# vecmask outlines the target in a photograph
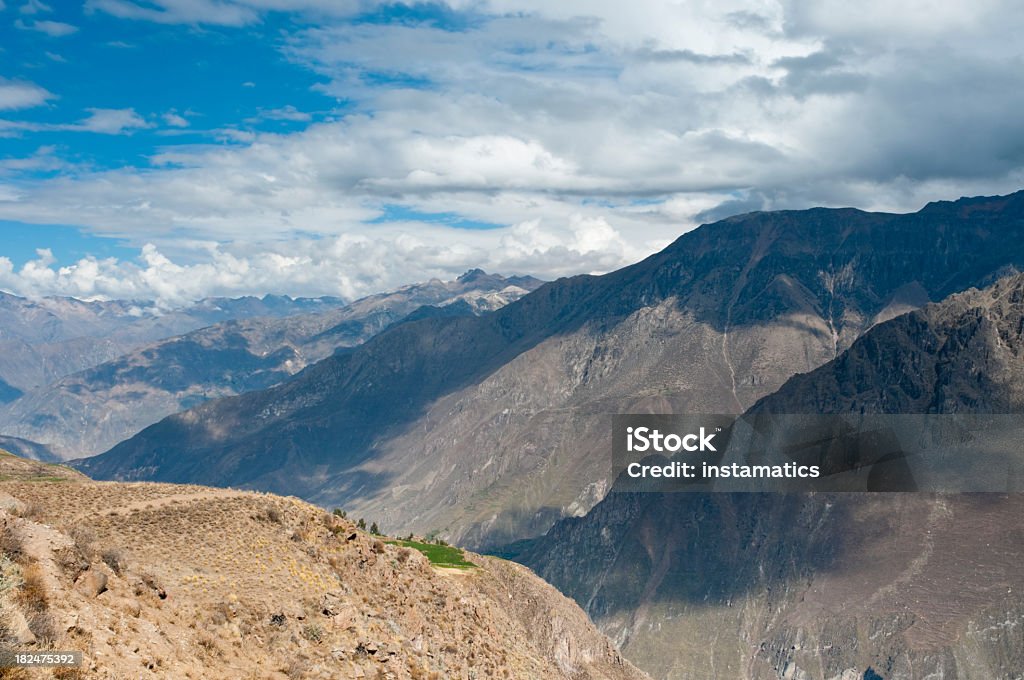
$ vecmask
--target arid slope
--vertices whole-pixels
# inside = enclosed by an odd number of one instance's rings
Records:
[[[84,678],[502,678],[640,680],[645,676],[623,660],[577,606],[521,566],[498,559],[466,554],[477,568],[459,570],[434,568],[423,554],[357,530],[352,522],[295,499],[248,492],[163,484],[95,483],[68,469],[3,455],[0,461],[0,521],[4,588],[0,593],[0,630],[6,644],[22,649],[75,649],[85,651]]]

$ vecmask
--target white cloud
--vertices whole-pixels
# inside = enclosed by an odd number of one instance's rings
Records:
[[[156,0],[150,2],[136,2],[132,0],[87,0],[86,9],[93,11],[101,11],[122,18],[173,24],[205,24],[229,26],[239,26],[257,22],[262,13],[269,11],[309,11],[328,16],[347,16],[358,10],[360,3],[356,0]]]
[[[298,110],[294,105],[288,105],[278,108],[261,111],[258,119],[298,122],[307,122],[313,119],[311,114]]]
[[[19,19],[14,22],[16,27],[23,30],[30,30],[43,33],[51,37],[62,37],[73,34],[79,30],[76,26],[67,23],[47,20],[40,20],[27,22]]]
[[[51,92],[31,82],[10,80],[0,77],[0,110],[15,110],[38,106],[55,97]]]
[[[137,130],[154,127],[132,109],[119,109],[87,108],[88,116],[75,123],[47,124],[6,120],[0,119],[0,132],[7,130],[16,132],[21,131],[44,131],[87,132],[112,135],[129,134]]]
[[[134,130],[152,127],[152,125],[139,116],[133,109],[120,109],[88,108],[89,116],[78,123],[64,128],[73,131],[82,131],[113,135],[126,133]]]
[[[184,128],[190,125],[189,121],[184,117],[174,111],[170,111],[163,114],[162,118],[167,125],[178,128]]]
[[[16,269],[9,258],[0,257],[0,288],[23,296],[66,295],[82,298],[150,299],[168,308],[211,295],[261,294],[271,290],[296,295],[332,294],[351,298],[433,277],[450,278],[479,265],[491,271],[528,273],[541,260],[554,275],[619,267],[637,256],[609,226],[578,220],[571,225],[549,226],[535,222],[503,230],[469,232],[456,243],[445,237],[443,228],[383,228],[376,233],[348,234],[317,239],[296,239],[268,245],[193,243],[175,259],[153,244],[144,245],[135,261],[88,257],[72,263],[58,263],[49,250],[38,250],[38,257]],[[597,244],[593,239],[615,242],[619,253],[613,256]],[[181,251],[181,241],[173,245]]]
[[[251,25],[271,9],[306,12],[284,41],[284,56],[322,76],[322,91],[346,102],[345,108],[319,123],[292,106],[262,111],[261,118],[310,123],[292,134],[256,132],[241,122],[208,133],[218,144],[163,147],[142,170],[67,169],[52,179],[16,178],[16,168],[7,169],[0,219],[71,224],[142,245],[152,242],[168,261],[91,262],[31,272],[33,285],[69,291],[84,285],[72,273],[89,271],[105,278],[105,296],[123,288],[176,299],[202,283],[220,291],[359,292],[478,265],[551,277],[581,271],[606,271],[658,248],[697,222],[751,209],[841,205],[890,210],[915,210],[928,200],[1020,189],[1024,175],[1024,43],[1024,15],[1015,3],[986,0],[971,5],[917,0],[898,7],[876,0],[852,9],[837,0],[636,2],[507,0],[448,2],[467,21],[455,31],[434,23],[351,23],[332,19],[353,11],[355,4],[312,0],[91,0],[90,9],[132,19],[192,24]],[[85,121],[53,127],[0,122],[0,134],[36,129],[125,133],[151,124],[132,110],[94,110]],[[214,250],[176,252],[180,238],[222,243]],[[444,222],[488,222],[501,228],[474,232]],[[43,90],[25,98],[39,105],[50,95]],[[182,123],[173,110],[162,117],[167,126]]]
[[[21,14],[34,14],[48,12],[52,12],[52,8],[39,0],[29,0],[21,6],[19,10]]]

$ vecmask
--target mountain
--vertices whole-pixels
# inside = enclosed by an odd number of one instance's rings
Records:
[[[48,447],[38,443],[15,437],[0,435],[0,450],[7,451],[23,458],[48,462],[53,462],[59,460],[59,457],[51,451]]]
[[[345,304],[340,298],[290,298],[282,296],[248,297],[235,299],[210,298],[180,309],[162,310],[144,301],[84,301],[66,297],[23,298],[0,291],[0,401],[10,401],[11,391],[3,389],[3,384],[23,392],[44,387],[65,376],[113,359],[127,352],[160,339],[174,336],[226,320],[268,316],[279,317],[327,310]]]
[[[750,414],[771,413],[1017,413],[1024,410],[1024,274],[1004,278],[982,290],[971,289],[873,328],[834,361],[808,373],[795,376],[773,394],[754,405]]]
[[[63,456],[100,453],[164,417],[213,398],[229,396],[272,386],[341,348],[356,345],[411,314],[418,318],[427,315],[474,315],[498,308],[542,284],[531,277],[504,277],[474,270],[449,283],[436,280],[361,299],[352,304],[282,317],[263,317],[227,321],[151,344],[99,365],[71,375],[0,408],[0,432],[42,442]],[[216,301],[217,308],[231,308],[233,313],[282,312],[294,307],[288,298],[265,297],[261,300]]]
[[[394,531],[435,531],[471,546],[493,546],[546,531],[560,517],[583,514],[605,495],[609,481],[609,414],[624,412],[738,413],[781,386],[792,375],[813,369],[836,357],[870,326],[927,302],[1024,268],[1024,192],[1008,196],[933,203],[914,214],[896,215],[837,209],[752,213],[700,227],[644,261],[604,276],[581,276],[550,283],[497,312],[480,318],[426,319],[392,328],[356,349],[334,355],[275,388],[205,404],[162,421],[81,466],[92,475],[107,479],[144,479],[253,487],[292,494],[373,516]]]
[[[1024,495],[891,493],[801,494],[642,494],[612,492],[584,517],[564,520],[537,541],[518,546],[517,557],[579,603],[628,656],[656,678],[728,677],[821,680],[869,677],[868,669],[882,678],[1014,678],[1024,666],[1024,534],[1019,525]],[[749,409],[748,415],[798,413],[1021,413],[1024,409],[1024,275],[1014,275],[981,290],[971,290],[873,327],[835,360],[790,380]]]
[[[83,651],[84,668],[62,669],[57,677],[116,678],[392,678],[404,680],[494,678],[541,678],[557,680],[642,680],[647,677],[622,658],[577,606],[520,565],[425,543],[403,544],[362,532],[350,521],[294,499],[193,486],[94,483],[68,469],[0,455],[0,653],[64,650]],[[460,567],[442,567],[446,554],[458,554]]]

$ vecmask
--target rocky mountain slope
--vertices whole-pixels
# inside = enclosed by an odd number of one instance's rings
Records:
[[[210,298],[180,309],[163,310],[143,301],[85,301],[64,297],[49,297],[33,300],[0,292],[0,403],[18,396],[12,389],[24,392],[42,387],[70,374],[115,358],[143,345],[227,320],[260,317],[282,317],[303,313],[312,313],[342,306],[345,302],[338,298],[292,298],[284,296],[246,297],[234,299]]]
[[[609,469],[609,415],[618,412],[741,412],[791,377],[833,359],[867,328],[899,313],[1024,266],[1024,192],[1010,196],[937,203],[909,215],[872,214],[850,209],[756,213],[732,218],[688,232],[663,251],[635,265],[601,277],[580,276],[551,283],[498,312],[479,319],[430,319],[394,328],[355,350],[331,357],[276,388],[207,404],[161,422],[82,466],[97,477],[229,484],[276,490],[358,509],[396,530],[439,531],[473,545],[492,545],[543,532],[561,516],[582,514],[605,494]]]
[[[0,410],[0,432],[40,442],[63,456],[98,454],[166,416],[213,398],[229,396],[272,386],[341,348],[354,346],[409,315],[427,316],[424,306],[438,306],[442,314],[471,315],[497,309],[542,284],[531,277],[504,277],[474,270],[451,282],[435,280],[364,298],[347,305],[310,313],[227,321],[142,347],[118,358],[70,375],[47,387],[30,392]]]
[[[352,522],[291,498],[192,486],[93,483],[66,469],[0,455],[0,600],[0,646],[26,651],[55,649],[84,651],[85,664],[76,678],[389,678],[407,680],[509,678],[640,680],[647,677],[625,661],[576,605],[521,566],[494,558],[466,555],[475,566],[463,569],[437,568],[421,551],[393,544],[357,529]],[[5,671],[5,677],[51,677],[50,673]]]
[[[634,661],[657,678],[728,677],[732,678],[829,680],[866,677],[867,668],[886,680],[1018,678],[1024,663],[1024,533],[1018,520],[1024,510],[1021,494],[637,494],[613,492],[583,518],[564,520],[537,542],[521,548],[517,557],[578,601]],[[1016,274],[980,291],[972,290],[874,327],[831,363],[787,381],[781,389],[757,403],[748,413],[1020,413],[1024,408],[1020,379],[1024,364],[1024,276]]]

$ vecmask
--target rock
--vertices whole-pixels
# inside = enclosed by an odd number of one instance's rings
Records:
[[[89,597],[95,597],[107,591],[108,578],[106,574],[97,570],[90,570],[83,573],[76,582],[75,587]]]
[[[24,513],[26,506],[24,502],[17,498],[16,498],[5,492],[0,492],[0,510],[4,510],[12,515],[20,516]]]
[[[25,618],[21,612],[17,610],[7,610],[9,615],[7,624],[12,638],[19,645],[30,645],[35,643],[37,639],[30,629]]]

